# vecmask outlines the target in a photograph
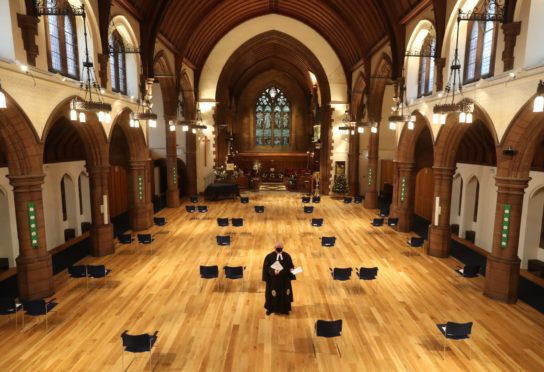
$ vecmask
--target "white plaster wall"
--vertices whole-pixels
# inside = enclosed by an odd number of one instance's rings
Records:
[[[85,161],[70,162],[46,164],[43,166],[45,177],[43,188],[43,198],[45,221],[47,249],[50,250],[64,243],[64,229],[72,227],[76,229],[76,236],[81,235],[81,222],[91,222],[90,209],[90,202],[88,205],[89,209],[84,207],[84,213],[82,216],[79,212],[78,182],[79,176],[82,172],[86,173],[85,166]],[[69,221],[63,221],[60,186],[61,179],[67,173],[73,181],[71,190],[65,189],[67,197],[71,192],[75,196],[74,200],[71,213],[76,216],[75,221],[77,226],[70,226]],[[82,199],[90,200],[90,194],[85,195],[82,188]]]
[[[1,238],[2,242],[0,254],[0,257],[8,257],[10,267],[15,266],[15,259],[18,255],[19,250],[19,246],[17,232],[17,227],[15,215],[15,209],[13,193],[13,188],[9,183],[9,179],[7,178],[8,172],[8,167],[0,168],[0,187],[6,195],[8,203],[8,208],[7,213],[2,213],[2,223],[8,223],[9,236]]]
[[[16,13],[11,11],[14,7],[11,5],[9,0],[0,0],[0,58],[9,59],[15,59],[15,50],[13,41],[14,39],[14,32],[16,31],[15,27],[18,27],[12,23],[16,23]]]
[[[542,187],[544,187],[544,172],[536,172],[532,171],[529,175],[531,179],[525,193],[524,197],[521,227],[519,243],[518,254],[522,261],[522,268],[526,268],[528,259],[538,259],[544,262],[544,249],[538,247],[539,242],[542,217],[542,209],[544,202],[542,195]]]
[[[153,112],[157,114],[157,127],[148,129],[149,140],[148,141],[149,147],[151,151],[151,156],[153,159],[164,158],[166,157],[166,128],[168,124],[164,114],[164,107],[161,88],[159,83],[155,83],[153,86],[153,96],[152,100],[153,106]]]
[[[206,180],[209,179],[209,175],[213,172],[214,156],[215,143],[214,138],[214,121],[213,117],[215,106],[215,101],[204,101],[200,100],[200,107],[203,119],[202,124],[207,126],[206,130],[199,131],[196,135],[196,157],[197,179],[197,192],[203,192],[206,186]],[[204,155],[206,152],[206,160]],[[205,140],[206,137],[207,143]]]

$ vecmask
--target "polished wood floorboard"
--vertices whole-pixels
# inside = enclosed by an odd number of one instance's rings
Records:
[[[87,290],[83,280],[69,279],[65,272],[55,276],[56,298],[59,304],[49,319],[49,332],[45,332],[45,324],[27,316],[24,331],[16,330],[13,319],[0,317],[0,371],[120,371],[122,359],[121,334],[125,329],[134,334],[159,330],[151,367],[156,371],[428,371],[432,370],[511,371],[544,371],[544,316],[524,303],[509,305],[482,296],[483,278],[463,279],[452,270],[458,264],[453,258],[437,260],[405,244],[409,234],[397,233],[388,227],[374,228],[368,224],[375,211],[365,210],[361,204],[346,204],[324,196],[312,215],[304,214],[299,194],[271,192],[250,194],[250,204],[241,204],[237,201],[208,202],[209,212],[188,214],[184,208],[164,210],[159,215],[167,216],[167,225],[149,229],[156,240],[150,245],[118,245],[115,255],[101,258],[86,257],[81,263],[104,264],[113,271],[107,282],[91,281]],[[295,301],[290,316],[264,315],[264,284],[261,280],[262,261],[277,241],[283,241],[295,264],[302,266],[304,271],[293,284]],[[449,321],[475,321],[472,341],[448,341],[445,360],[442,356],[443,338],[434,324]],[[223,278],[207,281],[199,279],[198,265],[246,265],[244,281],[229,281]],[[354,275],[349,282],[332,281],[329,267],[361,267],[379,266],[378,281],[362,282]],[[344,319],[343,336],[335,339],[315,338],[313,329],[316,319]],[[148,369],[148,354],[124,353],[125,366],[132,370]],[[220,228],[216,224],[216,217],[244,217],[246,226]],[[217,247],[214,236],[230,232],[233,241],[231,247]],[[337,236],[336,247],[321,248],[320,236]],[[311,216],[325,218],[323,228],[310,227]],[[265,214],[255,214],[253,207],[256,203],[266,206]]]

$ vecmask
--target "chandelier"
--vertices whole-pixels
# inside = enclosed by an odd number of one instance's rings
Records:
[[[533,112],[538,113],[543,112],[544,110],[544,81],[540,80],[537,87],[537,95],[534,100],[533,108]],[[0,97],[0,105],[1,103],[1,95]]]
[[[350,113],[350,109],[349,105],[346,105],[346,109],[343,115],[342,120],[342,124],[338,129],[344,133],[354,135],[355,133],[356,127],[356,123],[352,118]]]
[[[176,125],[180,125],[183,132],[188,132],[190,128],[193,134],[197,134],[197,130],[203,130],[207,129],[207,126],[202,124],[202,116],[200,108],[197,102],[197,108],[195,116],[195,120],[191,121],[186,119],[185,116],[183,106],[183,101],[178,99],[176,116],[176,120],[169,120],[169,130],[173,132],[176,130]]]

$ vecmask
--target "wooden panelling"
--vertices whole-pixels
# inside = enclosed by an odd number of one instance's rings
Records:
[[[428,220],[432,220],[433,198],[433,172],[431,168],[424,168],[419,170],[416,176],[416,180],[415,203],[414,212],[415,214]]]
[[[120,166],[112,165],[109,178],[109,202],[110,216],[114,217],[128,211],[129,205],[129,200],[128,177],[126,169]]]
[[[258,160],[261,164],[261,172],[270,172],[270,168],[274,168],[274,172],[284,172],[285,169],[305,169],[308,162],[308,155],[305,153],[257,153],[259,152],[252,153],[249,152],[245,153],[239,153],[235,158],[235,164],[246,173],[250,172],[253,168],[254,163]]]
[[[380,191],[383,192],[384,188],[384,184],[387,183],[392,185],[393,183],[393,175],[394,173],[393,160],[388,160],[382,159],[381,161],[380,178]]]

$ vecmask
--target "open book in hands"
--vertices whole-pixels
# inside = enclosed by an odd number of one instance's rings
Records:
[[[275,270],[280,271],[284,270],[283,269],[283,267],[279,261],[275,261],[270,267]]]

